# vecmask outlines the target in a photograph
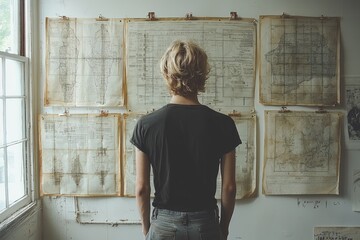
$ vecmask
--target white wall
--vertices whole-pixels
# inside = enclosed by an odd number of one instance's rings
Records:
[[[341,16],[342,52],[342,77],[360,77],[359,56],[360,29],[358,25],[360,21],[360,1],[356,0],[230,0],[184,0],[180,1],[162,0],[143,1],[139,0],[126,1],[122,0],[104,0],[100,1],[78,0],[39,0],[40,50],[41,62],[39,72],[41,83],[38,90],[42,92],[44,77],[45,17],[65,16],[82,18],[103,16],[109,18],[141,18],[146,17],[148,12],[154,11],[157,17],[184,17],[186,13],[191,13],[195,16],[204,17],[228,17],[231,11],[236,11],[240,17],[248,17],[258,19],[259,15],[278,15],[285,13],[292,15],[315,16]],[[359,151],[349,151],[344,149],[342,156],[340,185],[342,193],[338,196],[263,196],[260,190],[257,197],[253,199],[238,201],[230,228],[230,235],[229,240],[254,240],[258,239],[279,240],[304,240],[313,239],[313,226],[360,225],[360,214],[352,211],[351,201],[352,169],[360,168]],[[91,240],[95,239],[112,240],[131,240],[142,239],[140,225],[130,224],[139,220],[134,199],[118,198],[79,199],[60,197],[43,197],[43,240]],[[263,158],[264,119],[263,110],[272,108],[260,105],[256,96],[256,109],[258,117],[259,139],[258,155],[259,161],[259,189],[261,188],[261,177]],[[39,102],[42,102],[42,94],[39,94]],[[42,112],[47,112],[44,108],[40,107]],[[344,106],[340,106],[340,110],[345,110]],[[316,206],[313,201],[318,201]],[[117,224],[123,222],[128,224]]]

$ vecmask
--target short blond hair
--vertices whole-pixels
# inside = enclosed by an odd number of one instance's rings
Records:
[[[192,96],[205,91],[205,83],[208,78],[208,75],[210,71],[210,67],[207,55],[204,50],[195,43],[191,41],[177,40],[171,44],[162,57],[160,63],[160,69],[163,76],[167,83],[168,87],[172,94],[184,96]]]

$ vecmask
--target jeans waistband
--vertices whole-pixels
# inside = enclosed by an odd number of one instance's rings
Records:
[[[156,219],[159,216],[163,216],[177,218],[187,217],[188,218],[193,218],[197,219],[213,217],[216,219],[220,218],[219,217],[219,211],[218,207],[212,210],[201,211],[193,212],[186,212],[176,211],[165,209],[160,209],[155,207],[153,210],[152,215],[152,219]]]

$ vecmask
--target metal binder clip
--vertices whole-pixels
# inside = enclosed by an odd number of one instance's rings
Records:
[[[151,20],[155,20],[156,19],[155,16],[155,12],[148,12],[148,19]]]
[[[99,18],[96,18],[96,21],[108,21],[108,18],[103,17],[101,14],[97,17]]]
[[[193,18],[193,17],[192,13],[187,13],[185,17],[187,21],[188,20],[192,20]]]
[[[288,110],[287,107],[283,106],[282,105],[281,110],[279,110],[279,113],[286,113],[290,112],[289,108]]]
[[[319,113],[327,113],[327,111],[323,108],[325,107],[320,106],[322,107],[318,107],[320,108],[316,111],[314,112]]]
[[[68,17],[64,15],[58,17],[61,18],[63,20],[69,20],[69,17]]]
[[[230,12],[230,20],[237,20],[238,18],[237,12]]]
[[[59,116],[63,116],[68,117],[70,116],[69,110],[67,108],[66,110],[65,108],[64,113],[59,114]]]

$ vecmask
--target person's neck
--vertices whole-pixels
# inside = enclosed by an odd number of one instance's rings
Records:
[[[172,95],[170,102],[170,103],[174,104],[189,105],[200,105],[200,102],[198,100],[197,95],[186,97],[178,95]]]

